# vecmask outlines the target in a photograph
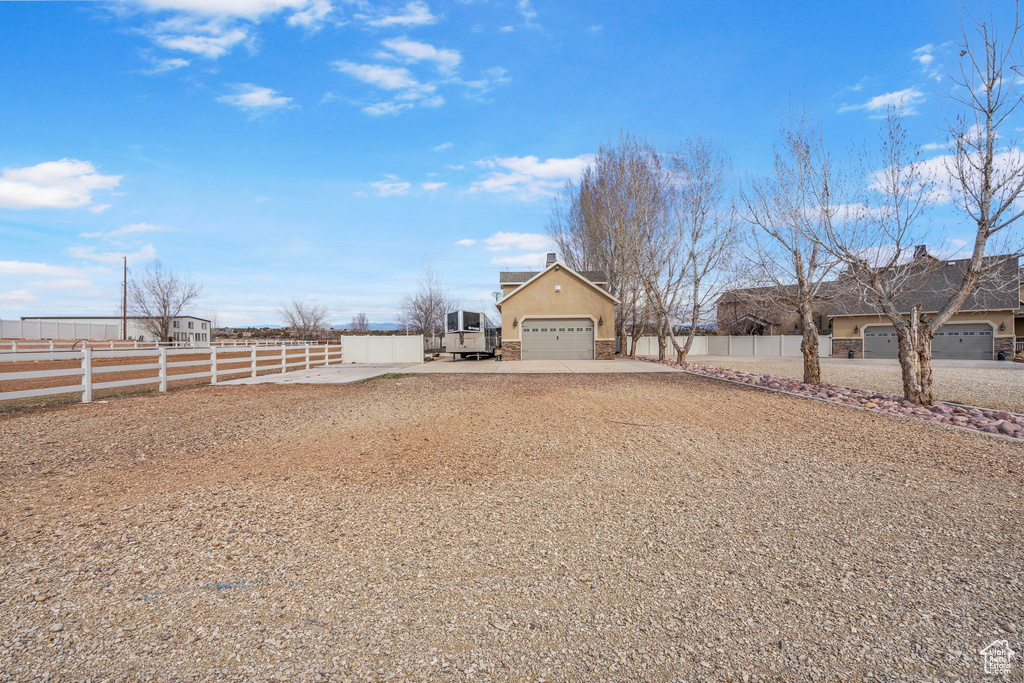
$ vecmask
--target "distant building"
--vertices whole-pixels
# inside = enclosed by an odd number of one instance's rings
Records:
[[[179,316],[173,319],[171,327],[171,341],[207,344],[211,341],[212,321],[194,316]],[[118,332],[121,333],[122,318],[118,316],[106,317],[76,316],[22,316],[21,321],[39,321],[45,323],[91,323],[109,326],[116,325]],[[153,334],[146,328],[141,319],[129,317],[127,321],[127,338],[142,341],[170,341],[168,340],[157,340]],[[121,338],[119,333],[115,338]]]

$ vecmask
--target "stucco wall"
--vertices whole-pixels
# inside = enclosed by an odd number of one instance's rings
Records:
[[[615,304],[607,296],[563,269],[549,269],[509,300],[501,302],[502,336],[503,341],[521,341],[520,332],[524,318],[561,317],[592,317],[595,322],[596,340],[615,340],[614,324]],[[520,324],[513,328],[513,322],[517,318]],[[555,285],[561,286],[561,291],[555,292]],[[603,318],[603,325],[596,324]]]
[[[989,322],[995,325],[994,336],[1014,336],[1014,326],[1013,313],[1009,311],[989,311],[985,312],[963,312],[954,314],[949,323]],[[879,315],[875,316],[861,316],[839,317],[833,318],[833,338],[861,339],[865,325],[879,324],[886,325],[890,324],[886,316]],[[1003,324],[1007,327],[1003,332],[999,331],[999,324]],[[855,334],[854,330],[855,326],[859,328]]]

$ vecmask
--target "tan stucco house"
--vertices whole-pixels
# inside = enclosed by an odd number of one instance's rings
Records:
[[[1011,256],[988,257],[984,281],[943,328],[937,331],[932,347],[933,357],[939,359],[981,359],[1014,358],[1016,341],[1024,339],[1024,284],[1018,258]],[[834,280],[822,283],[815,305],[815,321],[822,332],[832,332],[832,356],[862,358],[897,358],[898,346],[895,330],[888,319],[867,302],[853,279],[844,273]],[[718,299],[718,330],[724,334],[795,334],[801,331],[794,296],[789,296],[792,286],[731,290]],[[936,313],[963,278],[968,259],[944,260],[931,256],[923,246],[916,248],[913,260],[900,270],[902,297],[896,302],[906,317],[917,304],[921,304],[925,315]]]
[[[613,359],[615,354],[615,308],[619,301],[608,290],[608,279],[604,273],[596,271],[577,272],[558,260],[555,254],[548,254],[546,268],[535,272],[512,271],[499,273],[502,297],[496,304],[501,314],[502,340],[502,356],[505,360],[580,359]]]

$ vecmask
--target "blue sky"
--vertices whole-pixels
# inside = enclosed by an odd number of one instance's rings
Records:
[[[767,170],[779,125],[793,101],[820,115],[828,140],[837,148],[874,139],[887,102],[903,101],[911,134],[922,146],[942,142],[941,75],[956,63],[949,36],[957,27],[958,5],[946,1],[757,2],[486,0],[367,2],[348,0],[143,0],[126,2],[0,2],[0,289],[0,316],[114,314],[119,304],[120,256],[127,253],[137,269],[153,256],[204,283],[198,314],[217,315],[222,324],[279,323],[275,310],[293,296],[325,303],[338,324],[363,311],[375,322],[392,322],[400,296],[414,288],[417,273],[429,262],[467,307],[476,307],[496,289],[498,270],[527,268],[541,260],[552,193],[584,167],[590,154],[624,128],[670,150],[688,135],[705,134],[732,158],[738,177]],[[964,235],[962,220],[938,207],[936,239],[955,240]]]

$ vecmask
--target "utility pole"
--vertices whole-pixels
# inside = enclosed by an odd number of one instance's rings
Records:
[[[124,255],[123,260],[122,307],[122,340],[128,340],[127,329],[127,276],[128,272],[127,265],[127,257]]]

